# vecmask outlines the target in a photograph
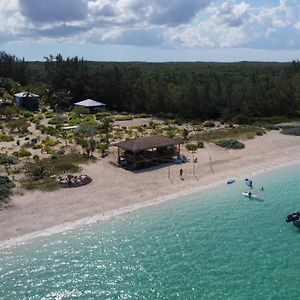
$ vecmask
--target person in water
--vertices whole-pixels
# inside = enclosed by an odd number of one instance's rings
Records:
[[[250,192],[248,192],[248,197],[251,198],[252,197],[252,193]]]
[[[252,188],[253,187],[253,183],[251,179],[249,182],[249,186]]]
[[[261,187],[261,191],[264,191],[264,187]]]

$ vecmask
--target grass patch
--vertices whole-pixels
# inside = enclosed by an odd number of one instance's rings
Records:
[[[22,183],[23,188],[27,189],[28,190],[33,190],[37,189],[45,191],[53,191],[59,189],[60,186],[56,178],[45,178],[47,179],[36,180],[38,181],[28,180],[24,180]]]
[[[217,145],[224,148],[229,149],[233,149],[235,150],[242,149],[246,146],[244,144],[236,140],[228,139],[230,140],[220,140],[215,143]]]
[[[10,135],[4,134],[0,134],[0,142],[9,142],[14,140],[14,138]]]
[[[265,130],[260,127],[252,126],[238,126],[240,127],[226,128],[221,128],[208,131],[206,131],[200,132],[195,135],[195,139],[208,142],[213,141],[224,139],[240,139],[244,140],[249,139],[253,139],[257,134],[257,132],[265,132],[263,131]]]
[[[133,119],[133,116],[131,115],[117,115],[113,117],[113,120],[116,121],[128,121]]]
[[[253,120],[258,122],[274,124],[290,122],[295,121],[299,121],[300,119],[300,117],[294,116],[296,117],[280,116],[269,116],[271,117],[267,117],[253,118]]]
[[[26,177],[21,183],[24,188],[30,190],[34,189],[38,189],[48,191],[54,190],[59,188],[59,185],[55,177],[51,177],[54,175],[59,175],[65,172],[76,173],[80,171],[81,169],[79,165],[81,163],[87,162],[87,159],[79,155],[75,154],[71,154],[63,156],[59,157],[59,156],[55,159],[50,158],[39,160],[39,163],[31,162],[25,165],[26,171]]]

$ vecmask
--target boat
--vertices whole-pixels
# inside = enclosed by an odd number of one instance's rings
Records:
[[[246,178],[245,181],[245,183],[247,186],[252,188],[253,184],[251,179]]]
[[[259,195],[253,194],[249,192],[243,192],[243,194],[242,192],[243,196],[248,197],[246,198],[253,199],[263,201],[263,197]]]
[[[293,225],[299,227],[300,227],[300,219],[293,221]]]
[[[233,179],[229,179],[227,182],[227,184],[231,184],[235,182],[235,180]]]
[[[286,222],[293,222],[293,225],[296,226],[300,227],[300,213],[299,211],[288,215],[286,219]]]
[[[300,212],[295,212],[293,213],[288,215],[286,219],[286,222],[290,222],[299,220],[300,216]]]

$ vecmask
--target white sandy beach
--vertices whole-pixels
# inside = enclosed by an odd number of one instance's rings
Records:
[[[180,165],[163,166],[159,168],[147,169],[141,172],[130,172],[114,166],[108,162],[116,160],[116,155],[112,154],[108,157],[83,167],[82,174],[87,174],[93,178],[92,183],[86,186],[72,189],[61,189],[57,191],[47,193],[39,191],[27,192],[23,195],[15,195],[12,200],[14,206],[0,211],[0,246],[7,245],[21,240],[20,237],[31,237],[37,232],[57,226],[57,231],[61,231],[68,227],[73,227],[78,224],[90,222],[139,207],[150,205],[173,198],[180,194],[197,191],[218,183],[226,184],[227,179],[232,178],[237,179],[251,176],[261,171],[265,172],[274,168],[299,161],[300,157],[300,137],[282,135],[277,131],[271,131],[267,135],[259,136],[252,140],[245,141],[246,147],[242,150],[225,150],[212,144],[206,144],[205,149],[200,149],[195,155],[199,161],[194,165],[195,171],[195,177],[193,173],[193,162]],[[178,172],[182,167],[184,180],[179,179]],[[183,149],[185,156],[192,158],[192,154]],[[212,173],[209,157],[211,157],[213,169]]]

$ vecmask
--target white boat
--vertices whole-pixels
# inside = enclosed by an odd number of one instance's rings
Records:
[[[259,195],[256,195],[248,192],[244,192],[242,193],[243,195],[244,196],[250,199],[260,200],[263,201],[263,197]]]

